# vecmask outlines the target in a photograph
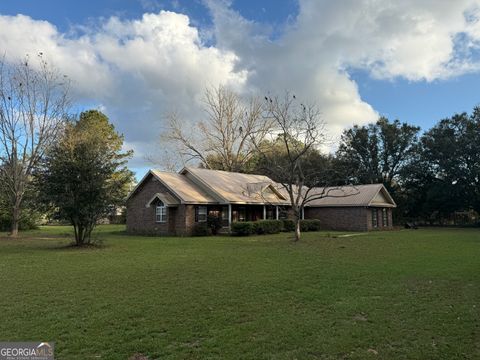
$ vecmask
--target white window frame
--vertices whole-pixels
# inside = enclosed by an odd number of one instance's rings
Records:
[[[156,206],[156,210],[155,215],[156,223],[165,223],[167,220],[167,208],[164,203],[160,201]]]
[[[197,218],[198,222],[207,222],[208,213],[207,208],[207,206],[198,206],[197,211]]]
[[[377,228],[379,227],[378,220],[378,210],[377,208],[373,208],[371,209],[372,219],[372,226],[373,228]]]
[[[382,208],[382,225],[383,227],[387,227],[389,226],[388,211],[386,208]]]

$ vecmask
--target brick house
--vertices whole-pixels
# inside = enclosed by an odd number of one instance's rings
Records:
[[[139,183],[127,198],[127,232],[141,234],[186,236],[192,234],[196,224],[206,221],[209,214],[221,217],[225,232],[229,230],[230,224],[237,221],[255,221],[261,219],[277,219],[288,218],[289,198],[281,187],[266,176],[193,168],[185,168],[178,173],[150,170]],[[312,202],[305,209],[303,217],[321,220],[326,229],[365,231],[375,229],[392,229],[392,208],[397,206],[382,184],[374,184],[351,187],[317,189],[329,196]]]
[[[377,230],[385,230],[393,228],[392,215],[392,209],[396,207],[396,204],[383,184],[370,184],[366,185],[358,185],[353,187],[331,188],[325,191],[329,196],[319,199],[314,200],[306,205],[304,213],[305,218],[316,219],[320,220],[325,229],[338,230],[364,231]]]

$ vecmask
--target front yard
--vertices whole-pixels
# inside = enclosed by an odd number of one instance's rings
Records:
[[[94,249],[66,249],[71,231],[66,227],[49,227],[23,234],[20,240],[0,239],[0,341],[56,341],[56,359],[126,359],[135,354],[143,354],[150,359],[430,359],[480,359],[480,231],[451,229],[381,232],[341,238],[338,233],[305,233],[300,243],[294,244],[288,240],[291,234],[249,237],[171,238],[136,237],[123,235],[122,226],[102,226],[96,234],[105,247]]]

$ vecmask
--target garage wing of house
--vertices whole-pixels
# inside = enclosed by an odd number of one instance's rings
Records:
[[[395,208],[397,205],[383,184],[367,184],[365,185],[356,185],[333,187],[317,188],[312,191],[311,197],[314,198],[316,194],[318,197],[307,204],[308,207],[384,207]]]

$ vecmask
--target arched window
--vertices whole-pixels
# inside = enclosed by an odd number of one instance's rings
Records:
[[[162,201],[158,201],[157,205],[156,206],[156,222],[158,223],[162,223],[166,222],[167,216],[167,210],[165,205]]]

